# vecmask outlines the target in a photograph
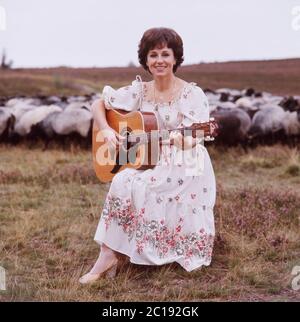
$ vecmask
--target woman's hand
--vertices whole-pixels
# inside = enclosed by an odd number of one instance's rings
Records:
[[[109,149],[113,151],[117,149],[116,148],[123,144],[124,140],[126,139],[125,137],[121,135],[112,128],[111,127],[107,127],[100,130],[103,137],[105,143],[107,143]]]
[[[195,140],[193,137],[189,136],[184,136],[179,132],[171,132],[170,137],[171,144],[173,144],[178,148],[183,150],[187,150],[193,148],[195,145]]]

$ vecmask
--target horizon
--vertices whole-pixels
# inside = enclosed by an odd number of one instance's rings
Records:
[[[22,2],[15,0],[0,0],[1,13],[0,18],[0,53],[5,48],[8,60],[13,60],[15,68],[51,68],[59,66],[74,68],[99,68],[128,67],[129,63],[138,66],[137,51],[138,43],[144,31],[149,28],[163,26],[175,29],[183,39],[185,60],[183,66],[205,63],[219,62],[294,59],[300,57],[299,37],[300,33],[300,1],[290,0],[274,4],[272,0],[257,0],[240,2],[236,0],[228,0],[226,4],[216,0],[198,2],[193,0],[171,0],[163,2],[154,0],[143,10],[135,10],[141,5],[139,0],[132,0],[129,4],[119,0],[104,1],[88,0],[84,2],[77,0],[66,0],[62,2],[58,0],[47,1],[29,0]]]
[[[56,65],[58,66],[32,67],[12,67],[7,70],[11,70],[30,69],[54,69],[61,68],[80,69],[102,69],[123,68],[143,68],[141,65],[137,66],[83,66],[75,66],[61,65]],[[289,58],[269,59],[264,59],[242,60],[238,60],[222,61],[202,62],[191,64],[184,64],[179,67],[179,68],[192,66],[196,65],[207,64],[219,64],[232,63],[263,62],[285,61],[294,60],[299,60],[300,63],[300,57],[287,57]]]

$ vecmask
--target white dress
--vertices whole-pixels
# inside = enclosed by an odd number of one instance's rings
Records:
[[[94,238],[97,243],[106,245],[116,251],[127,255],[132,263],[144,265],[161,265],[174,262],[179,264],[187,271],[191,271],[204,265],[208,266],[211,261],[215,231],[213,210],[216,197],[216,185],[214,172],[208,152],[202,144],[197,144],[190,152],[183,151],[174,146],[165,146],[161,153],[162,162],[152,169],[140,170],[129,168],[123,170],[114,176],[107,194],[98,226]],[[171,129],[209,120],[209,110],[208,101],[203,91],[194,83],[187,83],[178,97],[170,105],[164,104],[154,105],[154,103],[145,99],[145,87],[138,77],[131,85],[115,90],[109,86],[105,86],[102,93],[106,108],[121,108],[128,111],[138,110],[155,112],[158,117],[161,128]],[[197,162],[185,162],[185,154],[197,151]]]

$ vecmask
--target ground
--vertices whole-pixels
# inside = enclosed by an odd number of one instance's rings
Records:
[[[101,280],[93,286],[82,286],[77,282],[79,277],[90,269],[98,254],[99,249],[93,238],[109,184],[100,183],[94,173],[92,166],[92,156],[89,150],[80,149],[73,145],[67,151],[55,146],[44,152],[39,145],[30,149],[24,145],[14,147],[1,144],[0,149],[0,263],[7,271],[7,291],[0,291],[0,301],[207,301],[240,300],[255,301],[300,301],[300,292],[292,289],[292,268],[300,263],[300,215],[300,163],[299,150],[280,145],[258,147],[247,152],[238,147],[223,148],[210,145],[208,148],[217,179],[217,200],[215,208],[216,236],[211,266],[189,273],[176,264],[167,265],[159,267],[128,264],[124,266],[115,280]]]

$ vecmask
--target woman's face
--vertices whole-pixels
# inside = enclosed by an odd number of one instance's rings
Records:
[[[148,52],[147,57],[147,65],[149,69],[153,76],[165,76],[169,75],[173,73],[173,67],[176,62],[174,55],[173,50],[165,45],[162,47],[156,47]]]

